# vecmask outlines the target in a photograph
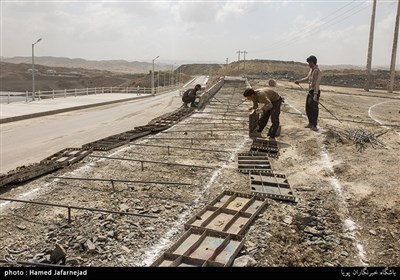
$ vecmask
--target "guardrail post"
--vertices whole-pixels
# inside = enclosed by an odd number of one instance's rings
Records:
[[[10,92],[8,92],[8,100],[7,102],[9,105],[10,101]]]
[[[66,98],[67,92],[66,88],[64,91],[64,98]]]
[[[75,87],[75,97],[77,97],[77,89]]]
[[[28,102],[28,91],[26,91],[26,102]]]
[[[144,95],[146,92],[146,88],[144,86]]]
[[[38,93],[39,95],[39,100],[41,100],[41,93],[40,89]]]
[[[129,87],[127,85],[126,89],[126,93],[129,93]]]
[[[104,95],[104,87],[102,87],[102,92]]]
[[[111,89],[110,90],[112,94],[113,92],[113,87],[111,85]]]
[[[52,93],[52,99],[56,98],[55,97],[55,90],[53,88]]]
[[[94,92],[95,95],[97,92],[96,86],[94,89],[95,89]]]
[[[86,93],[88,96],[89,92],[88,88],[86,88],[86,89]]]

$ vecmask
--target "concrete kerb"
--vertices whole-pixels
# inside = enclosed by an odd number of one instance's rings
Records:
[[[202,93],[199,97],[199,103],[198,107],[199,109],[204,107],[207,101],[209,101],[212,96],[213,96],[220,90],[224,83],[224,79],[222,78],[215,84],[211,87],[205,92]]]
[[[72,111],[85,109],[98,106],[102,106],[116,103],[130,101],[145,98],[152,97],[152,95],[148,95],[146,96],[134,97],[125,99],[109,101],[105,102],[90,104],[72,107],[42,112],[24,115],[6,118],[0,119],[0,124],[1,124],[18,121],[33,118],[62,113]]]

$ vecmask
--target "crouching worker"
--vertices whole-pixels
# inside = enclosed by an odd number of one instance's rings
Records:
[[[276,137],[280,123],[279,119],[280,111],[280,107],[282,102],[282,98],[278,93],[273,90],[269,88],[262,88],[255,90],[249,88],[244,91],[243,95],[249,100],[253,101],[253,106],[248,110],[255,110],[255,112],[262,115],[259,119],[258,125],[254,131],[250,133],[249,137],[261,137],[261,134],[267,123],[270,117],[271,117],[272,124],[268,132],[268,136],[272,139]],[[259,107],[259,103],[265,104],[261,107]]]
[[[196,107],[195,102],[197,96],[197,92],[202,89],[200,84],[197,84],[193,89],[189,89],[184,92],[182,96],[182,102],[184,103],[184,107],[188,107],[188,103],[191,103],[191,107]]]

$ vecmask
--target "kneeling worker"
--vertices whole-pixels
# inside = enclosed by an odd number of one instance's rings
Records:
[[[182,102],[184,103],[184,107],[188,107],[188,103],[191,103],[191,107],[196,107],[195,102],[197,96],[197,92],[202,89],[200,84],[197,84],[193,89],[189,89],[184,92],[182,96]]]
[[[251,133],[250,132],[250,137],[261,137],[261,133],[267,124],[270,117],[271,117],[272,124],[268,132],[268,136],[271,138],[275,138],[279,127],[280,121],[279,123],[280,107],[282,102],[282,98],[278,93],[273,90],[269,88],[262,88],[255,90],[249,88],[244,91],[243,95],[249,100],[253,101],[253,107],[249,108],[249,110],[255,110],[257,113],[262,114],[259,120],[257,128]],[[259,108],[258,103],[263,103],[264,105]]]

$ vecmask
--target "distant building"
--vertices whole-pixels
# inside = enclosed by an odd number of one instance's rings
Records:
[[[28,73],[32,73],[32,69],[31,68],[27,70]],[[38,73],[40,72],[36,69],[34,69],[35,74]]]
[[[53,75],[55,75],[57,73],[56,70],[52,69],[48,69],[46,72],[46,74]]]

